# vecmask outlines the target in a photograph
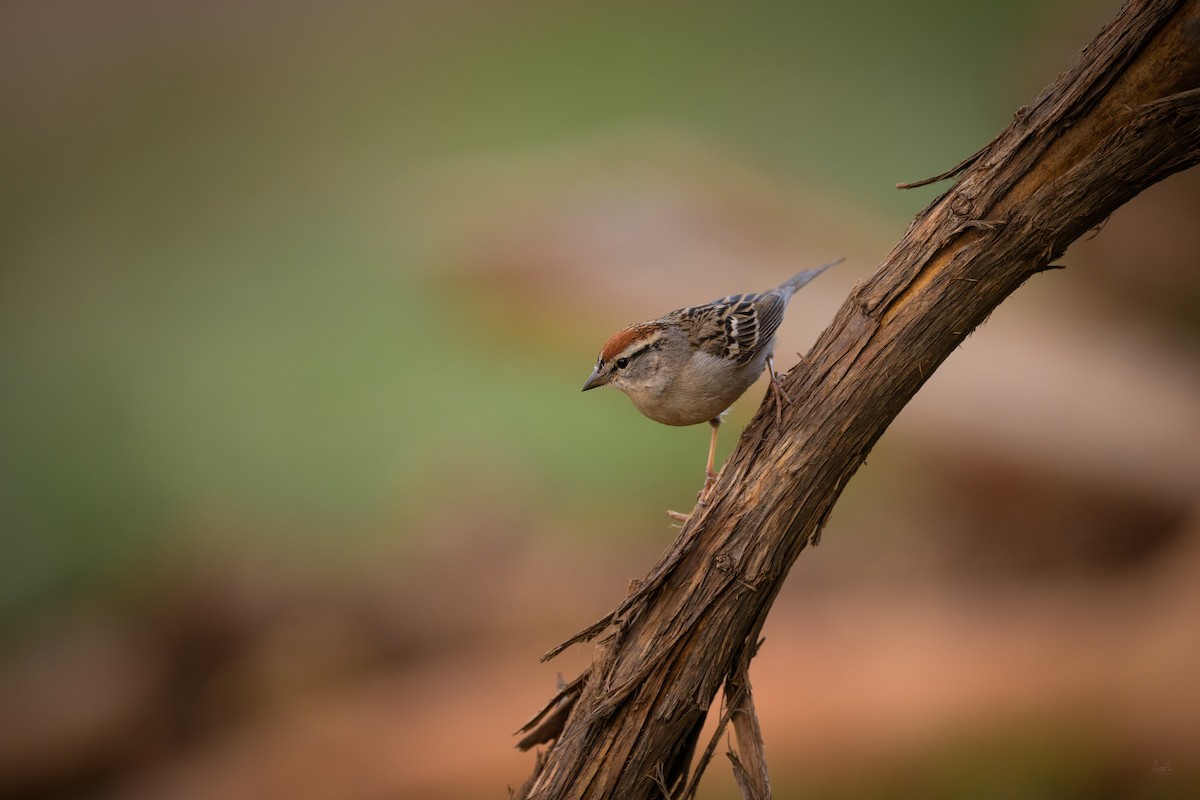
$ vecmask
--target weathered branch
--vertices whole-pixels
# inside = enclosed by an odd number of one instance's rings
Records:
[[[736,675],[728,679],[725,685],[725,696],[731,710],[738,753],[732,751],[726,752],[733,765],[735,779],[741,789],[745,800],[765,800],[771,796],[765,754],[765,748],[760,726],[754,705],[752,692],[748,676],[748,661],[739,667]]]
[[[700,729],[718,688],[725,683],[732,715],[749,697],[745,672],[769,608],[795,558],[818,535],[838,496],[884,430],[945,358],[1027,277],[1051,266],[1067,247],[1147,186],[1200,160],[1200,0],[1131,0],[1084,51],[1073,68],[1017,113],[1012,124],[979,152],[940,178],[960,174],[957,184],[919,214],[873,276],[858,285],[804,360],[783,381],[791,402],[777,425],[774,405],[764,406],[744,432],[708,505],[696,514],[648,576],[615,611],[567,643],[587,640],[607,631],[589,671],[550,704],[521,744],[553,743],[518,796],[524,798],[648,798],[683,792]],[[748,764],[745,751],[738,760],[752,792],[765,788],[765,765]]]

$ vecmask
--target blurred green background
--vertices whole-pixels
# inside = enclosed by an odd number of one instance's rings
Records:
[[[610,329],[632,321],[627,312],[526,285],[510,296],[447,263],[454,240],[471,236],[481,214],[438,182],[449,171],[486,170],[479,161],[528,158],[620,131],[651,129],[698,141],[737,163],[900,226],[931,194],[896,192],[893,183],[934,173],[980,146],[1060,63],[1023,77],[1013,51],[1021,31],[1060,23],[1066,12],[1029,1],[982,10],[949,2],[833,7],[822,4],[521,3],[291,4],[274,3],[9,5],[5,15],[2,317],[4,520],[3,587],[6,617],[154,556],[199,515],[234,516],[263,534],[283,533],[271,546],[359,548],[364,535],[420,536],[414,522],[445,501],[448,481],[503,486],[505,473],[525,474],[539,501],[594,514],[599,496],[644,510],[661,490],[637,492],[616,478],[634,461],[663,476],[695,442],[627,418],[620,425],[571,394]],[[494,210],[553,188],[553,161],[493,179]],[[676,271],[681,306],[703,297]],[[852,244],[833,241],[811,254],[821,260]],[[615,159],[644,148],[632,141],[611,146]]]
[[[456,655],[483,660],[520,640],[508,685],[529,680],[523,700],[552,691],[533,663],[541,651],[604,611],[668,540],[663,508],[686,507],[698,486],[707,431],[652,425],[616,396],[578,395],[600,343],[620,325],[718,295],[767,287],[804,268],[846,254],[850,261],[797,305],[785,368],[939,187],[901,193],[893,185],[940,172],[981,146],[1063,69],[1119,6],[1114,2],[903,3],[439,2],[17,2],[0,7],[0,543],[0,629],[15,697],[45,717],[29,686],[78,686],[75,673],[38,683],[100,616],[118,665],[157,664],[141,709],[112,729],[140,743],[114,753],[78,745],[63,750],[51,731],[0,756],[17,796],[206,796],[189,758],[215,758],[243,722],[262,732],[261,696],[295,684],[297,696],[391,676],[399,683]],[[1018,308],[974,369],[1001,375],[1035,354],[1020,337],[1026,320],[1073,313],[1115,338],[1126,331],[1164,362],[1166,423],[1194,422],[1195,350],[1196,247],[1185,222],[1157,235],[1137,219],[1009,301]],[[927,545],[945,576],[999,508],[1038,506],[1021,457],[981,457],[1024,412],[1020,402],[930,403],[897,442],[888,437],[837,513],[863,551],[925,522],[897,523],[906,505],[927,508],[962,537]],[[1185,455],[1152,473],[1137,469],[1127,524],[1103,542],[1134,562],[1155,532],[1184,526],[1196,463]],[[1030,785],[1082,796],[1109,777],[1111,742],[1061,745],[1070,757],[1010,755],[1028,725],[979,751],[1024,764]],[[1102,459],[1068,445],[1029,461],[1086,486],[1068,497],[1084,507],[1125,480],[1129,449],[1119,443]],[[264,670],[253,690],[227,690],[244,654],[317,606],[324,615],[276,660],[321,664],[314,676]],[[455,781],[406,784],[404,767],[393,781],[287,785],[290,797],[467,796]],[[463,786],[518,784],[531,757],[510,753],[507,735],[540,700],[496,712],[507,728],[477,733],[498,755]],[[915,793],[957,792],[982,780],[965,755],[956,769],[909,773]],[[1146,219],[1195,219],[1195,180],[1173,183]],[[988,464],[952,496],[991,498],[945,509],[947,479],[963,474],[959,459]],[[1142,396],[1092,404],[1097,428],[1111,429]],[[1137,752],[1117,773],[1125,786],[1170,753]],[[834,797],[873,792],[833,768],[825,785]],[[757,406],[757,388],[735,408],[721,454]],[[1174,427],[1148,437],[1189,451],[1198,431]],[[225,765],[223,796],[271,796],[237,781]],[[1081,479],[1060,460],[1064,451],[1104,473]],[[1114,514],[1104,505],[1074,517],[1082,529]],[[920,556],[895,579],[923,586]],[[235,639],[224,651],[188,625]],[[163,707],[193,709],[165,727]],[[204,675],[179,684],[180,663]],[[343,629],[369,630],[347,645]],[[483,666],[474,681],[501,681]],[[1055,450],[1053,432],[1033,438]]]

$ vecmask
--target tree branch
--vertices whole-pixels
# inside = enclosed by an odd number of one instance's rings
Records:
[[[982,150],[939,179],[961,173],[956,185],[919,214],[873,276],[858,285],[804,360],[783,379],[791,399],[776,425],[774,404],[766,403],[743,433],[707,505],[696,513],[648,576],[612,613],[563,645],[604,635],[591,667],[535,718],[521,746],[551,742],[518,798],[644,798],[679,795],[685,786],[699,732],[717,690],[725,682],[733,714],[750,690],[744,673],[771,605],[797,555],[817,537],[841,491],[892,420],[948,355],[1027,277],[1051,266],[1069,245],[1146,187],[1200,160],[1200,0],[1131,0],[1082,53],[1076,65],[1015,114],[1013,123]],[[765,784],[765,767],[738,760],[753,792]]]

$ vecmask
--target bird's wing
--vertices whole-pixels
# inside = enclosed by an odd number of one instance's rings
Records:
[[[756,356],[771,339],[781,323],[787,302],[773,291],[732,296],[719,299],[709,304],[682,309],[674,313],[686,320],[692,345],[698,349],[718,357],[729,358],[739,363],[746,363]]]

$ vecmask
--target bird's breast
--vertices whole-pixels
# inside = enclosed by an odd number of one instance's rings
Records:
[[[696,353],[674,380],[658,392],[628,392],[631,400],[642,414],[660,423],[677,426],[684,426],[706,422],[717,417],[734,403],[754,382],[762,372],[766,357],[753,359],[745,365],[732,365],[726,360],[701,352]]]

